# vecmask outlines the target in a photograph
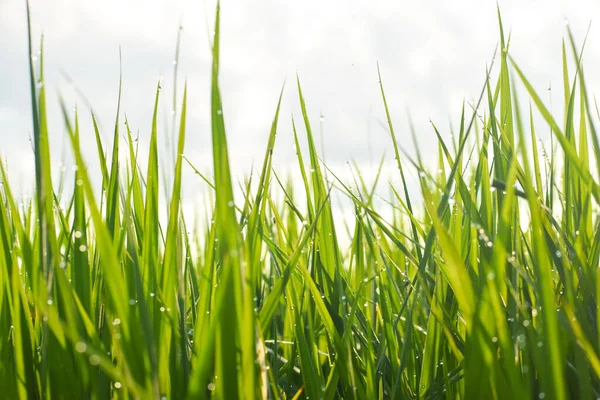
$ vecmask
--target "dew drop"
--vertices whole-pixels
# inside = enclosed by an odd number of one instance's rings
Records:
[[[562,256],[562,254],[558,249],[555,253],[556,257],[561,258]]]

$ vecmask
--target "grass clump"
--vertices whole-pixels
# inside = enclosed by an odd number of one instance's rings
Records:
[[[30,61],[36,173],[36,198],[21,208],[11,189],[4,165],[0,167],[0,386],[5,398],[198,398],[243,399],[524,398],[595,398],[600,396],[600,321],[598,315],[600,236],[599,203],[600,149],[594,123],[599,116],[586,91],[581,57],[569,32],[568,42],[576,68],[569,72],[567,46],[563,44],[565,122],[560,126],[509,54],[500,22],[499,78],[493,83],[488,73],[476,110],[485,109],[484,117],[464,110],[456,137],[447,143],[434,125],[440,159],[436,174],[400,151],[382,84],[381,92],[402,186],[392,187],[391,222],[374,205],[374,186],[362,180],[358,169],[353,190],[320,163],[299,79],[297,83],[302,119],[292,123],[306,204],[301,205],[290,184],[282,183],[271,167],[279,116],[280,95],[258,181],[245,183],[243,198],[234,199],[219,82],[219,13],[217,9],[213,49],[211,104],[214,171],[212,217],[203,234],[189,234],[187,217],[181,211],[181,187],[186,128],[186,90],[182,100],[176,157],[166,225],[160,222],[157,116],[160,84],[156,94],[147,170],[140,170],[137,150],[126,123],[126,142],[120,143],[118,111],[111,157],[106,157],[98,128],[94,123],[102,181],[102,199],[98,199],[81,154],[78,117],[62,110],[76,165],[73,189],[64,208],[51,180],[46,108],[42,57],[37,75]],[[356,213],[349,247],[342,243],[329,201],[333,190],[351,200]],[[550,127],[557,150],[545,159],[536,142],[536,114]],[[410,199],[405,177],[407,167],[418,171],[421,197]],[[130,154],[127,165],[118,163],[119,145]],[[299,150],[302,133],[308,143],[308,157]],[[517,96],[517,88],[523,88],[526,100]],[[520,109],[525,100],[531,104],[527,112]]]

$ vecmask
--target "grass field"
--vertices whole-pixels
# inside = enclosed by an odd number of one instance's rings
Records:
[[[401,151],[381,83],[381,95],[402,186],[392,187],[389,205],[374,207],[375,184],[364,181],[357,167],[354,182],[343,182],[320,161],[299,80],[284,90],[297,90],[302,114],[293,124],[303,194],[290,182],[281,180],[271,166],[279,117],[277,105],[260,173],[242,183],[243,195],[235,198],[219,84],[219,14],[217,10],[213,50],[211,103],[214,173],[206,179],[213,190],[205,226],[193,227],[194,216],[181,213],[182,170],[189,167],[183,157],[186,135],[186,92],[182,96],[178,127],[177,155],[170,194],[161,193],[157,138],[160,83],[156,95],[149,154],[139,154],[128,125],[116,117],[112,150],[105,148],[96,124],[97,159],[82,159],[78,114],[63,106],[63,117],[77,167],[72,177],[72,193],[59,195],[51,175],[42,54],[38,63],[29,58],[36,173],[34,200],[23,203],[12,190],[4,164],[0,163],[0,385],[2,398],[93,399],[119,398],[318,399],[444,398],[449,399],[600,399],[600,319],[598,314],[600,238],[600,147],[595,126],[600,116],[592,96],[586,92],[581,54],[568,29],[563,49],[563,64],[564,104],[559,124],[510,55],[501,21],[499,49],[475,111],[465,106],[459,129],[449,141],[434,127],[439,157],[437,170],[426,170],[418,154],[414,157]],[[330,199],[333,192],[350,200],[355,209],[350,245],[339,238],[343,221],[334,221]],[[406,176],[409,170],[419,173],[420,195],[410,199]],[[552,148],[542,149],[535,131],[552,130]],[[100,169],[102,188],[93,187],[86,164]],[[119,152],[129,153],[128,163],[119,163]],[[164,224],[158,216],[162,209],[168,210]],[[147,159],[147,169],[141,170],[139,160]],[[308,153],[299,150],[306,140]]]

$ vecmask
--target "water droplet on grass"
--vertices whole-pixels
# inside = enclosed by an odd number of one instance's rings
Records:
[[[75,346],[75,348],[77,352],[82,353],[86,351],[87,347],[85,343],[83,342],[77,342]]]

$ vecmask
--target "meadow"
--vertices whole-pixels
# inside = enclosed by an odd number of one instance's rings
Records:
[[[364,181],[359,167],[354,167],[354,181],[344,182],[320,160],[299,78],[281,89],[297,91],[301,114],[292,123],[303,193],[272,169],[281,100],[277,105],[259,173],[243,182],[233,182],[219,82],[219,11],[217,7],[213,47],[211,101],[213,173],[201,175],[212,189],[204,227],[193,227],[194,216],[182,213],[182,170],[194,166],[183,157],[186,137],[187,88],[179,102],[177,149],[169,193],[163,194],[158,145],[160,82],[157,87],[148,154],[140,154],[130,128],[117,111],[112,147],[108,149],[94,120],[97,158],[83,160],[78,114],[62,104],[65,129],[77,167],[67,194],[52,179],[42,55],[29,61],[33,135],[36,175],[34,199],[23,202],[12,189],[5,165],[0,162],[0,396],[9,399],[259,399],[535,399],[600,398],[600,274],[600,146],[595,126],[600,117],[594,98],[586,89],[581,51],[568,28],[562,47],[562,62],[564,109],[552,114],[511,55],[499,15],[499,45],[476,105],[463,107],[459,128],[450,139],[432,124],[432,133],[437,138],[438,164],[434,171],[424,166],[421,155],[404,153],[394,128],[380,75],[381,100],[402,186],[388,188],[391,195],[384,207],[374,201],[377,182]],[[350,201],[354,210],[350,243],[339,238],[344,221],[334,220],[331,199],[333,193]],[[410,170],[418,176],[419,196],[411,198],[406,177]],[[540,130],[551,130],[550,149],[537,141]],[[93,186],[90,169],[100,169],[101,188]],[[120,151],[128,154],[127,163],[118,162]],[[243,196],[234,196],[236,185],[241,185]],[[168,211],[164,222],[159,215],[162,207]]]

